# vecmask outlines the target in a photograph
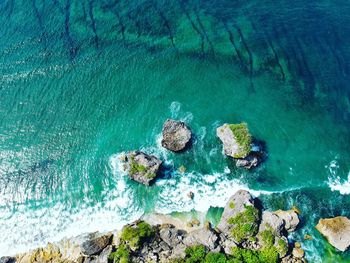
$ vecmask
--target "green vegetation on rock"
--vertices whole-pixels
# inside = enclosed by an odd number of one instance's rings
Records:
[[[245,209],[243,212],[239,213],[234,217],[232,217],[228,219],[228,223],[233,225],[231,232],[232,237],[239,243],[250,237],[255,235],[257,233],[258,229],[257,220],[258,222],[258,211],[254,206],[246,205],[245,204]]]
[[[259,250],[254,250],[241,248],[237,247],[233,247],[231,253],[232,251],[233,260],[232,262],[236,263],[240,262],[251,263],[273,263],[278,262],[279,258],[277,250],[274,247],[266,248]]]
[[[206,254],[206,250],[205,246],[201,245],[199,245],[195,246],[187,247],[185,251],[186,255],[186,263],[199,263],[203,262],[204,259]]]
[[[151,226],[147,223],[143,221],[141,221],[136,224],[136,226],[126,226],[122,231],[121,236],[121,240],[128,245],[133,249],[137,249],[143,241],[152,236],[153,236],[154,232]]]
[[[152,172],[149,172],[147,167],[143,165],[139,164],[135,161],[133,157],[131,159],[129,174],[132,175],[134,175],[138,173],[145,174],[145,176],[149,179],[154,179],[156,177],[156,173]]]
[[[130,252],[128,248],[123,244],[121,244],[116,251],[111,253],[108,258],[108,261],[112,263],[129,263],[130,261]]]
[[[235,206],[234,202],[230,202],[229,205],[230,208],[233,209],[235,208]]]
[[[252,140],[251,134],[250,134],[246,123],[242,123],[238,124],[230,124],[229,127],[231,130],[237,142],[240,146],[241,147],[241,151],[233,156],[235,158],[243,158],[247,156],[251,150],[251,146]]]
[[[147,171],[147,167],[144,166],[137,163],[134,159],[133,157],[131,160],[129,173],[132,175],[136,174],[137,173],[145,173]]]
[[[186,257],[184,260],[178,259],[176,261],[172,261],[172,263],[224,263],[234,263],[234,260],[230,258],[223,253],[219,252],[211,252],[207,253],[206,250],[205,246],[201,245],[199,245],[195,246],[187,247],[185,251],[186,255]]]
[[[205,263],[227,263],[228,261],[225,255],[226,254],[221,253],[209,252],[205,257]]]
[[[270,247],[274,245],[275,240],[275,236],[272,231],[271,229],[267,229],[263,231],[260,234],[260,236],[264,245],[264,247]]]
[[[279,256],[284,256],[288,251],[288,244],[285,240],[281,239],[280,238],[277,242],[276,248],[278,252],[281,255]]]

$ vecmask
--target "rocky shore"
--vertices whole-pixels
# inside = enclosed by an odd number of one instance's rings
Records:
[[[1,258],[0,263],[16,262],[20,263],[59,262],[81,263],[92,262],[99,263],[106,262],[286,262],[306,262],[303,250],[298,242],[289,238],[288,234],[296,229],[299,224],[299,216],[294,210],[284,211],[267,211],[258,206],[259,200],[255,198],[248,192],[244,190],[240,190],[232,195],[225,207],[220,222],[216,227],[207,221],[197,227],[185,226],[182,221],[163,216],[157,217],[158,221],[145,218],[127,225],[119,232],[101,233],[92,233],[50,244],[43,248],[39,248],[33,251],[13,257]]]

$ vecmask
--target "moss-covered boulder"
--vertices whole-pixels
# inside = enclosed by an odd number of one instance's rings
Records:
[[[244,158],[248,156],[251,150],[252,138],[250,134],[246,123],[240,123],[238,124],[225,124],[217,128],[217,135],[223,144],[223,149],[225,154],[231,157],[236,158]]]
[[[217,128],[217,135],[223,144],[223,150],[224,154],[233,158],[234,158],[237,167],[249,169],[253,168],[257,166],[266,158],[266,154],[264,150],[264,146],[262,142],[254,141],[253,140],[246,123],[240,123],[238,124],[225,124]]]
[[[121,243],[125,245],[131,249],[133,251],[134,251],[140,248],[143,243],[151,238],[154,234],[154,230],[152,226],[146,222],[144,221],[137,221],[133,223],[128,225],[127,225],[123,228],[121,233],[120,236]]]
[[[218,229],[230,239],[234,240],[238,244],[242,243],[245,240],[256,235],[259,227],[258,223],[260,220],[260,212],[255,206],[254,199],[248,191],[243,190],[239,190],[231,197],[226,205],[221,219],[218,225]]]
[[[343,251],[347,250],[350,245],[350,221],[347,217],[341,216],[340,216],[332,218],[320,219],[318,224],[316,225],[316,229],[324,236],[325,236],[329,243],[336,248],[341,251]]]
[[[153,155],[149,155],[143,152],[139,151],[131,151],[124,155],[121,159],[123,163],[123,167],[125,171],[126,171],[130,178],[138,182],[146,185],[150,185],[156,178],[159,174],[159,170],[162,163],[163,162]]]

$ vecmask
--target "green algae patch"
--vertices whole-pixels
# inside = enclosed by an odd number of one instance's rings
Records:
[[[240,123],[238,124],[229,124],[229,127],[233,134],[236,140],[240,147],[240,152],[237,153],[232,157],[237,158],[243,158],[247,156],[250,153],[251,149],[252,137],[250,133],[249,132],[248,127],[246,123]]]

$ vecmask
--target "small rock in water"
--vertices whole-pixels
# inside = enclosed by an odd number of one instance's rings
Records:
[[[241,123],[239,124],[225,124],[217,128],[216,133],[219,138],[223,144],[223,150],[226,155],[235,158],[246,158],[251,151],[251,145],[252,139],[247,127],[246,123]]]
[[[243,159],[237,159],[236,162],[236,167],[242,167],[248,169],[254,168],[255,167],[259,164],[259,160],[257,156],[254,154],[249,154],[248,156]]]
[[[194,193],[190,191],[190,192],[187,193],[187,196],[191,199],[195,198],[194,197]]]
[[[163,147],[174,152],[177,152],[185,149],[188,145],[191,139],[192,135],[191,131],[185,123],[180,121],[169,119],[164,123],[162,133],[163,137],[161,143]]]
[[[149,155],[140,151],[133,151],[126,154],[125,160],[123,165],[125,170],[128,174],[130,178],[138,182],[146,185],[150,185],[156,178],[158,176],[160,167],[163,162],[153,155]]]
[[[304,240],[312,240],[313,238],[311,235],[307,234],[304,235]]]
[[[186,167],[182,165],[178,168],[178,172],[182,174],[184,174],[186,171]]]

